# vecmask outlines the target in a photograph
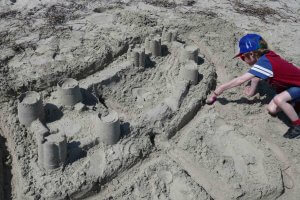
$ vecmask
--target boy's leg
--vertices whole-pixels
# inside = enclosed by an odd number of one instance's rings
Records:
[[[268,104],[267,108],[268,112],[271,116],[276,117],[276,114],[280,111],[282,110],[275,104],[273,98],[269,104]]]
[[[293,138],[299,138],[300,136],[300,121],[299,117],[292,104],[294,104],[298,101],[300,100],[300,87],[292,87],[287,90],[274,97],[274,103],[281,108],[290,119],[292,121],[293,125],[293,126],[284,136],[284,137],[292,139]],[[287,102],[290,101],[290,103]]]
[[[277,95],[273,98],[274,103],[286,114],[293,123],[297,121],[299,118],[294,108],[294,107],[288,102],[292,100],[292,97],[288,91],[285,91]],[[299,87],[299,91],[300,93],[300,89]],[[299,120],[299,124],[300,126],[300,122]]]

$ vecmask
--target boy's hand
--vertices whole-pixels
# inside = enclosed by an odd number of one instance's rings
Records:
[[[244,94],[249,97],[253,96],[253,92],[251,86],[246,86],[244,90]]]
[[[217,99],[217,95],[214,93],[213,92],[209,98],[207,98],[206,102],[208,105],[212,105],[216,100]]]

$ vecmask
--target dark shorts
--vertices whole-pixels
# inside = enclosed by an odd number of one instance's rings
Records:
[[[292,87],[288,89],[287,90],[287,91],[290,95],[292,99],[291,98],[291,102],[296,103],[294,102],[299,102],[300,100],[300,87]]]

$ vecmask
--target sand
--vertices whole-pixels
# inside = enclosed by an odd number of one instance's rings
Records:
[[[255,32],[261,34],[275,51],[291,62],[300,65],[300,32],[299,20],[300,4],[296,0],[285,2],[281,0],[264,2],[250,1],[170,1],[164,0],[146,1],[46,1],[6,1],[0,2],[0,79],[1,85],[0,112],[1,156],[3,167],[0,174],[0,198],[9,199],[170,199],[208,199],[266,199],[295,200],[300,198],[299,157],[300,149],[297,139],[289,139],[282,137],[289,127],[289,120],[282,114],[274,118],[268,115],[265,108],[274,92],[264,83],[259,84],[258,94],[250,98],[242,96],[243,86],[223,93],[212,106],[205,105],[205,100],[218,83],[222,83],[247,71],[248,66],[233,57],[238,51],[237,41],[244,33]],[[18,97],[26,91],[36,91],[41,95],[45,117],[30,117],[36,121],[26,127],[18,121]],[[60,152],[64,147],[58,141],[62,136],[66,136],[67,157],[61,156],[56,167],[49,169],[40,155],[44,148],[49,152]],[[77,84],[78,80],[81,95],[71,90],[64,93],[72,104],[66,106],[62,102],[60,89],[73,89]],[[44,146],[43,137],[58,145],[52,150]],[[35,103],[35,98],[27,98],[24,103]]]

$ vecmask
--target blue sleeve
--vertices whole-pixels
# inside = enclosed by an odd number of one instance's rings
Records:
[[[272,66],[270,62],[266,57],[265,55],[261,57],[258,60],[248,72],[259,78],[263,79],[264,80],[274,76],[273,75]]]

